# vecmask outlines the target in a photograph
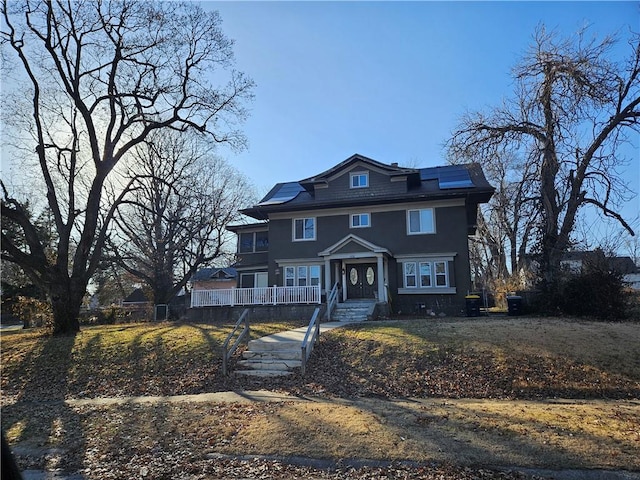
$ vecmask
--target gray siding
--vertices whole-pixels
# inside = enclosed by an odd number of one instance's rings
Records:
[[[463,302],[464,296],[470,287],[470,272],[468,260],[468,243],[465,206],[435,208],[436,234],[407,235],[407,215],[405,209],[386,212],[375,212],[371,214],[371,228],[350,228],[349,214],[332,215],[316,217],[316,241],[292,241],[292,219],[270,220],[270,243],[269,284],[281,284],[283,280],[276,275],[277,266],[275,260],[298,259],[309,259],[320,260],[318,253],[337,243],[349,234],[353,234],[376,245],[388,249],[392,255],[420,255],[446,253],[456,253],[454,261],[449,263],[449,285],[457,288],[457,303]],[[390,259],[389,264],[389,286],[392,293],[403,286],[403,280],[401,260]],[[361,250],[353,245],[347,245],[343,251],[355,252]],[[414,299],[415,295],[405,295],[412,298],[406,301],[412,304],[419,301]],[[367,209],[357,209],[352,213],[364,213]],[[454,295],[443,295],[450,298]],[[434,296],[426,294],[427,298]]]
[[[327,187],[315,188],[315,200],[319,202],[344,200],[348,202],[361,199],[366,199],[383,198],[389,196],[401,195],[407,192],[407,186],[405,181],[398,181],[392,182],[390,176],[373,171],[362,167],[356,166],[351,171],[346,171],[340,176],[330,181]],[[362,188],[350,188],[350,172],[363,172],[368,170],[369,176],[369,186]]]

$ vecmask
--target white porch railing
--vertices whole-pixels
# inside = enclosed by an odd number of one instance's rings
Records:
[[[224,289],[202,290],[195,290],[191,292],[191,308],[214,306],[231,306],[264,305],[307,304],[321,304],[321,290],[319,285],[314,286],[280,287],[240,288]]]

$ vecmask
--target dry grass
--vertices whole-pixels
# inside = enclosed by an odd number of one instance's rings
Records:
[[[272,383],[270,388],[304,395],[297,400],[274,403],[200,403],[186,402],[126,403],[119,405],[69,403],[64,399],[139,394],[170,395],[252,387],[252,382],[221,378],[218,372],[220,345],[231,326],[172,324],[89,327],[75,337],[49,338],[35,331],[2,334],[2,424],[23,468],[82,470],[87,478],[139,478],[143,467],[149,478],[172,478],[176,472],[194,472],[194,478],[204,478],[213,464],[207,454],[296,456],[328,459],[363,458],[474,466],[501,465],[547,468],[591,468],[640,470],[640,327],[633,323],[606,323],[506,317],[491,319],[451,319],[374,322],[335,330],[324,336],[313,356],[309,377],[296,376]],[[415,393],[427,391],[426,383],[437,381],[441,392],[454,392],[457,398],[435,398]],[[263,324],[254,326],[255,337],[298,325]],[[512,385],[506,397],[490,384],[507,376]],[[408,392],[407,398],[377,398],[377,392]],[[604,393],[617,393],[618,401],[593,397]],[[572,400],[553,398],[570,391]],[[551,392],[550,396],[539,398],[540,392]],[[528,387],[538,393],[530,397]],[[484,382],[490,387],[475,388]]]

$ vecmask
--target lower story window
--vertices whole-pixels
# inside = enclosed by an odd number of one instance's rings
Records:
[[[403,266],[404,276],[404,288],[416,288],[449,287],[448,270],[446,261],[422,261],[418,262],[404,262]]]
[[[317,265],[302,265],[298,266],[288,266],[284,268],[285,286],[311,286],[320,285],[321,268]]]
[[[242,273],[240,277],[240,288],[260,288],[268,286],[268,276],[267,272],[257,272],[255,273]]]

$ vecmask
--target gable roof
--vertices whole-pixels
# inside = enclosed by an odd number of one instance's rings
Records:
[[[299,181],[299,184],[304,185],[325,182],[329,179],[339,174],[353,165],[359,163],[365,163],[369,167],[392,176],[397,175],[415,174],[417,170],[413,168],[409,168],[399,167],[397,163],[394,163],[390,165],[385,164],[359,154],[355,154],[331,168],[315,176]]]
[[[148,302],[149,300],[144,292],[142,288],[137,288],[131,292],[123,301],[123,303],[141,303]]]
[[[354,234],[350,234],[337,242],[333,245],[318,253],[318,256],[326,256],[334,254],[349,244],[355,244],[368,251],[376,253],[385,253],[390,255],[392,253],[387,248],[379,246],[361,238]]]
[[[314,176],[295,182],[277,183],[256,206],[240,211],[244,214],[260,220],[267,220],[270,212],[329,208],[344,205],[344,199],[319,201],[315,197],[314,190],[317,185],[326,185],[331,180],[360,165],[393,178],[406,179],[407,191],[401,194],[396,193],[349,200],[350,206],[392,203],[462,197],[466,198],[473,197],[471,203],[487,202],[495,190],[487,181],[480,165],[476,163],[424,168],[406,168],[394,163],[387,165],[359,154],[355,154],[331,168]]]
[[[206,267],[199,270],[191,277],[191,281],[201,281],[217,279],[235,279],[237,276],[237,270],[231,267],[221,268]]]

